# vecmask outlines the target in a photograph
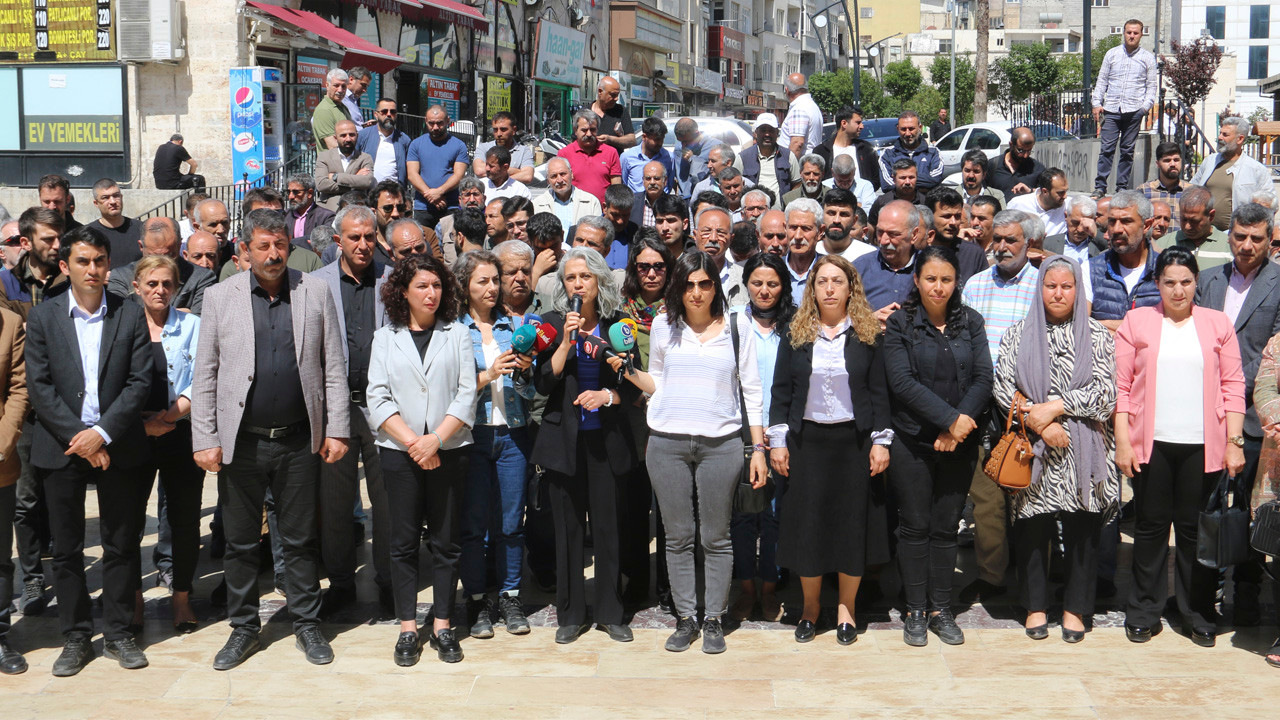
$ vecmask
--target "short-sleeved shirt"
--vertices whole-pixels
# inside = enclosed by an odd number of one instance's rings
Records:
[[[419,174],[426,185],[431,188],[440,187],[453,175],[455,163],[467,164],[469,160],[467,148],[462,140],[450,134],[443,143],[437,144],[428,133],[413,140],[409,147],[406,162],[420,162]],[[457,205],[457,192],[456,188],[445,195],[446,203],[451,206]],[[428,205],[419,197],[415,197],[414,210],[429,210]]]
[[[630,117],[621,104],[616,104],[611,108],[605,111],[603,115],[597,114],[600,119],[598,130],[598,135],[617,137],[632,134],[634,130]]]
[[[1212,267],[1216,267],[1233,261],[1233,256],[1227,234],[1223,231],[1213,227],[1210,233],[1204,240],[1197,242],[1187,237],[1185,232],[1179,229],[1170,232],[1155,241],[1156,246],[1160,251],[1176,245],[1188,250],[1196,257],[1199,268],[1202,272]]]
[[[792,137],[799,136],[806,137],[802,154],[811,153],[815,147],[823,142],[823,118],[822,113],[812,95],[806,92],[791,101],[789,110],[779,129],[780,145],[789,146]]]
[[[335,135],[337,123],[344,120],[352,120],[345,106],[334,102],[326,95],[317,105],[313,113],[311,123],[317,150],[322,151],[328,148],[324,142],[324,138]]]
[[[99,220],[88,223],[88,226],[98,231],[107,238],[110,244],[110,258],[112,266],[119,267],[138,261],[142,258],[140,243],[142,236],[142,223],[124,216],[123,223],[117,228],[108,227]]]
[[[605,191],[612,179],[621,175],[619,152],[607,144],[600,144],[594,153],[588,154],[583,151],[576,140],[558,152],[558,156],[569,161],[573,176],[573,185],[597,198],[603,206]]]
[[[512,170],[528,167],[534,167],[534,151],[528,144],[516,143],[511,148],[507,148],[511,154],[511,161],[510,166]],[[484,160],[488,150],[496,146],[496,141],[487,141],[477,145],[474,155],[476,159]]]
[[[166,142],[157,149],[153,165],[153,176],[157,189],[175,189],[181,177],[180,166],[182,162],[189,161],[191,157],[185,147],[173,142]]]

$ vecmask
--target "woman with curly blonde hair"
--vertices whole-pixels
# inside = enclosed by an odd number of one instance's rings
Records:
[[[861,280],[849,262],[836,254],[821,257],[811,269],[802,301],[780,345],[773,379],[769,432],[770,460],[775,471],[789,478],[780,516],[778,563],[800,576],[804,599],[803,612],[794,635],[799,643],[811,641],[815,635],[823,574],[839,572],[836,640],[844,646],[856,641],[855,598],[865,566],[889,560],[887,538],[868,530],[883,523],[869,522],[871,478],[884,472],[889,464],[892,436],[888,386],[879,338],[879,324],[865,298]]]

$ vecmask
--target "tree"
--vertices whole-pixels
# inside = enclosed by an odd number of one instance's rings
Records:
[[[1221,63],[1223,52],[1220,46],[1209,39],[1201,37],[1190,43],[1181,43],[1174,41],[1171,45],[1174,56],[1173,61],[1167,61],[1163,76],[1186,107],[1193,107],[1207,96],[1216,82],[1215,75]]]
[[[902,110],[913,110],[924,122],[937,117],[939,110],[947,107],[948,99],[940,90],[928,85],[924,85],[913,95],[911,99],[902,104]],[[957,88],[957,102],[959,102],[959,92]],[[954,122],[955,126],[961,124],[958,120]],[[937,139],[931,138],[931,142]]]
[[[808,80],[809,91],[820,108],[826,113],[834,114],[840,108],[853,103],[853,78],[852,71],[848,69],[841,69],[833,73],[826,72],[812,74]],[[862,90],[865,98],[866,91],[865,86]]]
[[[905,60],[889,63],[884,68],[882,83],[885,91],[904,103],[909,100],[921,87],[923,83],[923,75],[909,60]]]
[[[866,118],[883,118],[896,117],[900,114],[901,102],[896,98],[885,92],[884,87],[874,74],[869,71],[862,71],[860,80],[861,98],[861,105]]]
[[[988,90],[988,76],[989,72],[988,57],[990,14],[989,0],[977,0],[975,22],[977,35],[976,40],[975,76],[973,110],[973,122],[985,122],[987,118]]]
[[[1089,79],[1089,88],[1092,88],[1096,81],[1106,54],[1109,50],[1120,45],[1122,41],[1122,35],[1110,35],[1100,39],[1096,42],[1091,54],[1091,76]]]
[[[956,127],[971,122],[976,81],[975,69],[967,54],[956,56],[956,117],[951,120]],[[931,82],[944,97],[949,96],[950,76],[950,56],[936,56],[928,69]]]
[[[1008,91],[1010,101],[1022,101],[1033,94],[1051,91],[1057,82],[1059,73],[1058,63],[1051,56],[1049,46],[1045,43],[1012,45],[1008,56],[997,61],[1003,76],[1003,89]]]

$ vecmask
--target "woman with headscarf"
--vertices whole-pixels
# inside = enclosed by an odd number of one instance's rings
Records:
[[[1115,350],[1109,330],[1089,317],[1080,264],[1064,256],[1054,256],[1043,262],[1040,272],[1040,302],[1033,303],[1027,317],[1011,326],[1002,339],[995,373],[994,394],[1001,413],[1007,413],[1019,392],[1024,399],[1027,429],[1035,444],[1031,486],[1012,495],[1013,543],[1021,588],[1021,601],[1027,612],[1026,635],[1037,640],[1048,637],[1047,612],[1050,600],[1048,570],[1050,552],[1060,524],[1066,575],[1061,636],[1069,644],[1083,640],[1086,618],[1092,615],[1096,593],[1097,554],[1101,525],[1117,511],[1120,492],[1119,474],[1111,458],[1116,446],[1109,420],[1116,405]]]

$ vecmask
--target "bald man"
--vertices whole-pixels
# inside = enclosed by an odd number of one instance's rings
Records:
[[[315,188],[319,197],[316,204],[337,213],[339,199],[343,194],[352,190],[366,192],[374,186],[373,159],[368,153],[359,152],[356,148],[359,130],[354,122],[343,120],[336,124],[337,147],[322,152],[317,156],[315,168]]]
[[[597,100],[591,104],[591,109],[600,119],[598,131],[598,141],[611,146],[620,153],[636,145],[636,137],[630,117],[625,106],[625,101],[620,103],[621,85],[614,77],[603,76],[597,84]]]
[[[184,259],[194,265],[208,269],[212,272],[217,265],[219,249],[218,240],[215,236],[205,231],[197,230],[188,238],[183,255]]]
[[[809,153],[823,141],[823,113],[808,90],[806,77],[800,73],[793,73],[784,79],[784,90],[790,105],[788,112],[779,129],[780,142],[785,142],[797,159]]]
[[[0,259],[2,259],[4,268],[11,269],[16,265],[21,253],[21,246],[18,220],[15,218],[10,220],[0,227]]]
[[[197,315],[201,313],[205,290],[217,281],[212,270],[194,264],[180,255],[180,230],[176,221],[167,217],[154,217],[143,223],[143,233],[139,246],[143,257],[155,255],[169,257],[177,263],[179,271],[179,287],[175,289],[170,301],[171,306]],[[111,269],[107,290],[121,297],[138,298],[132,286],[137,261]]]
[[[1021,127],[1013,129],[1009,150],[996,156],[989,161],[986,176],[987,187],[1003,191],[1006,201],[1017,195],[1031,193],[1036,186],[1037,178],[1046,168],[1040,162],[1031,156],[1035,145],[1035,137],[1028,127]]]

